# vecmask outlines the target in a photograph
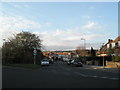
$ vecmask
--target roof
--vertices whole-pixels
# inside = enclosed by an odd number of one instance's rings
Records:
[[[58,54],[51,54],[51,56],[56,57],[58,57]]]
[[[119,36],[114,40],[113,39],[112,43],[116,43],[116,42],[120,41],[120,36]]]

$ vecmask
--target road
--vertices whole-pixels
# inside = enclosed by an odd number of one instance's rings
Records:
[[[3,67],[3,72],[2,74],[3,78],[2,85],[3,83],[2,88],[118,88],[119,86],[118,87],[119,82],[118,73],[116,73],[106,72],[102,70],[92,69],[87,69],[83,67],[74,67],[66,64],[66,62],[58,61],[48,66],[44,66],[37,70],[30,70],[17,68],[9,67]]]

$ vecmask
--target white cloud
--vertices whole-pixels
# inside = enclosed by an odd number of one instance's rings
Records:
[[[6,16],[0,16],[0,37],[1,39],[4,38],[6,39],[14,35],[13,34],[13,33],[17,33],[21,31],[28,31],[30,29],[34,29],[32,30],[36,29],[39,29],[43,26],[39,23],[35,22],[31,20],[29,20],[19,16],[10,17]],[[2,44],[2,42],[0,42],[0,47]]]
[[[13,7],[16,8],[20,8],[20,6],[16,4],[14,4]]]
[[[52,23],[48,22],[47,22],[42,26],[47,27],[49,27],[53,25]]]
[[[92,40],[97,39],[103,37],[105,37],[105,35],[102,35],[94,33],[92,29],[94,28],[98,28],[101,29],[101,25],[98,25],[98,23],[89,21],[86,25],[79,27],[72,28],[66,29],[58,29],[51,31],[45,30],[47,31],[37,31],[42,27],[47,26],[51,26],[51,23],[46,23],[41,25],[41,24],[34,21],[29,20],[22,17],[17,16],[13,17],[9,17],[4,16],[0,17],[1,24],[0,25],[0,35],[2,32],[2,36],[0,36],[0,38],[6,38],[11,37],[13,33],[19,33],[22,29],[23,31],[26,30],[34,29],[38,30],[31,33],[33,33],[39,36],[40,36],[41,40],[43,40],[43,45],[49,50],[58,50],[73,49],[77,49],[75,48],[79,45],[83,45],[83,41],[82,43],[81,38],[85,38],[87,40]],[[86,46],[89,47],[91,46]],[[94,46],[93,44],[92,46]]]
[[[0,48],[3,44],[3,39],[6,39],[7,42],[9,37],[10,38],[13,37],[13,34],[16,34],[20,32],[21,31],[14,30],[10,31],[12,30],[3,30],[5,31],[1,30],[0,31]]]
[[[81,28],[86,29],[90,29],[94,28],[97,24],[96,22],[88,21],[88,23]]]
[[[19,16],[9,17],[5,16],[1,16],[0,19],[1,23],[0,28],[2,30],[17,30],[28,29],[41,28],[42,25],[38,23],[24,18]]]
[[[92,32],[86,33],[85,29],[84,31],[80,31],[79,29],[70,29],[64,30],[56,29],[56,30],[51,32],[47,31],[43,32],[42,35],[41,40],[42,38],[44,46],[46,46],[46,49],[51,50],[60,50],[73,49],[77,49],[75,48],[79,45],[83,46],[83,40],[82,42],[81,38],[85,38],[87,41],[87,43],[90,39],[91,41],[93,40],[101,38],[106,37],[106,35],[102,35],[93,33]],[[90,48],[92,45],[94,48],[94,46],[96,47],[95,45],[91,44],[91,46],[88,45],[87,44],[87,48]],[[86,34],[83,34],[84,33]]]
[[[28,9],[30,8],[30,6],[26,4],[23,6]]]
[[[96,8],[93,6],[91,6],[87,9],[92,10]]]
[[[25,8],[29,9],[31,7],[27,4],[19,4],[9,3],[8,5],[18,9]]]
[[[81,17],[85,19],[89,19],[92,18],[88,15],[85,15]]]
[[[98,18],[103,18],[103,16],[98,16]]]
[[[108,35],[95,34],[89,34],[91,35],[87,35],[83,37],[87,40],[93,40],[98,38],[102,38],[108,36]]]

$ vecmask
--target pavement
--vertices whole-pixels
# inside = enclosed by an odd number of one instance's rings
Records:
[[[113,68],[100,66],[92,65],[83,65],[84,69],[95,69],[108,72],[115,73],[120,73],[120,68]]]

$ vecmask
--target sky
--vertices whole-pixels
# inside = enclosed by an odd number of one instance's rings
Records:
[[[84,41],[86,41],[86,48],[89,49],[92,47],[96,49],[98,49],[103,43],[107,43],[108,39],[112,39],[114,40],[118,35],[118,3],[116,2],[3,2],[1,3],[0,4],[0,32],[0,38],[3,38],[7,40],[8,38],[13,36],[13,34],[16,34],[22,31],[28,31],[35,34],[39,36],[41,40],[43,40],[42,45],[43,43],[44,49],[48,50],[73,50],[77,48],[78,47],[84,47]],[[0,47],[3,43],[1,39],[0,43]],[[86,40],[81,40],[81,38],[83,38]]]

